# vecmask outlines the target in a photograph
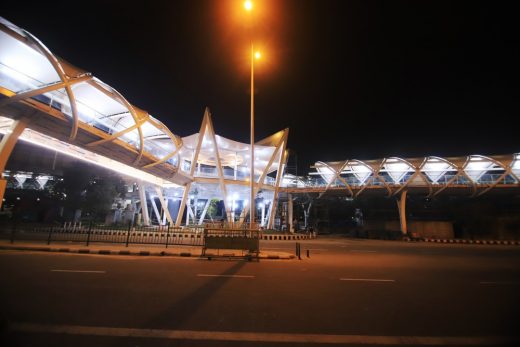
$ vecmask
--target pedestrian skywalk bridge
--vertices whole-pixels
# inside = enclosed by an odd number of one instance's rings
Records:
[[[430,196],[434,196],[446,191],[469,193],[475,196],[481,195],[493,189],[520,188],[520,154],[490,156],[475,155],[445,158],[433,157],[405,159],[393,157],[376,160],[363,161],[359,160],[348,160],[340,162],[316,162],[310,178],[306,180],[294,177],[285,179],[283,183],[283,190],[287,192],[314,192],[323,194],[327,191],[343,191],[352,197],[356,197],[365,191],[378,190],[390,195],[395,195],[404,190],[423,192]]]
[[[309,179],[284,174],[287,157],[288,128],[255,143],[254,149],[254,165],[250,161],[251,149],[248,144],[230,140],[216,134],[209,110],[205,112],[199,132],[183,137],[176,135],[156,117],[130,103],[115,89],[91,74],[54,55],[41,41],[27,31],[0,17],[0,134],[4,134],[0,147],[0,172],[4,171],[9,156],[18,138],[119,172],[156,187],[174,189],[171,196],[162,197],[162,192],[157,193],[162,203],[166,200],[164,210],[168,211],[168,200],[182,199],[179,217],[187,204],[190,212],[190,200],[199,201],[204,212],[213,198],[223,200],[230,217],[244,221],[248,212],[249,178],[253,170],[255,192],[263,192],[267,211],[261,223],[272,224],[275,215],[270,212],[276,204],[279,191],[290,193],[338,193],[352,198],[375,192],[391,196],[405,191],[422,193],[433,196],[443,193],[462,193],[478,196],[490,191],[509,191],[520,188],[520,154],[491,156],[475,155],[451,158],[432,157],[405,159],[394,157],[377,160],[349,160],[338,162],[317,162]],[[0,178],[0,191],[5,191],[6,181]],[[194,221],[197,213],[196,208],[191,214]],[[189,197],[198,191],[198,197]],[[175,225],[181,224],[178,216]]]

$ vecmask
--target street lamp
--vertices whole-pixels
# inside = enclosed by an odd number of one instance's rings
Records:
[[[254,164],[254,63],[255,59],[259,59],[261,56],[260,52],[255,52],[254,49],[253,43],[251,43],[251,96],[250,125],[250,164],[250,203],[251,201],[250,210],[250,229],[253,229],[255,218],[255,207],[254,184],[254,171],[255,173]]]
[[[255,52],[253,43],[251,40],[251,87],[251,99],[250,103],[251,107],[250,114],[250,229],[253,229],[255,218],[255,207],[254,184],[254,175],[255,171],[254,166],[254,61],[261,58],[261,52]],[[253,8],[253,4],[251,0],[244,1],[244,6],[245,10],[250,12]]]

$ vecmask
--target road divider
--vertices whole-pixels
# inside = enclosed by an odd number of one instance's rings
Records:
[[[511,245],[520,246],[520,240],[484,240],[462,239],[449,239],[427,238],[415,239],[407,238],[402,239],[407,242],[418,242],[422,241],[425,242],[440,243],[461,244],[465,244],[488,245]]]
[[[261,240],[273,241],[278,240],[278,241],[283,240],[300,240],[313,239],[317,237],[316,233],[314,232],[310,232],[312,233],[304,234],[265,234],[261,235]]]

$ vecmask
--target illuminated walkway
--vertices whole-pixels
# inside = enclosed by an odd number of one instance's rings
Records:
[[[348,196],[355,198],[372,190],[377,190],[388,196],[396,195],[406,190],[423,194],[429,197],[435,196],[443,192],[457,192],[474,196],[479,196],[493,189],[514,188],[520,188],[520,154],[490,156],[474,155],[462,157],[441,158],[432,156],[423,158],[404,159],[395,157],[386,158],[378,160],[349,160],[338,162],[316,162],[313,167],[316,171],[311,173],[311,179],[305,181],[300,178],[285,179],[283,191],[295,193],[302,192],[314,192],[322,194],[327,192],[342,191]]]

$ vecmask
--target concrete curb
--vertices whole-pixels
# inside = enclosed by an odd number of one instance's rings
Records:
[[[138,250],[134,251],[128,250],[112,250],[106,249],[94,250],[83,248],[76,249],[72,248],[46,247],[34,246],[0,246],[0,250],[30,251],[63,253],[69,253],[103,255],[141,256],[158,256],[162,257],[166,256],[173,257],[200,257],[200,252],[193,253],[191,252],[181,252],[179,253],[163,251],[150,251]],[[259,256],[260,259],[283,259],[287,260],[294,259],[294,255],[285,256],[264,254]],[[218,257],[216,254],[214,257]]]
[[[408,238],[404,238],[403,241],[408,242],[428,242],[439,243],[462,244],[466,244],[489,245],[516,245],[516,246],[520,245],[520,241],[510,240],[481,240],[459,239],[444,239],[424,238],[414,239]]]

